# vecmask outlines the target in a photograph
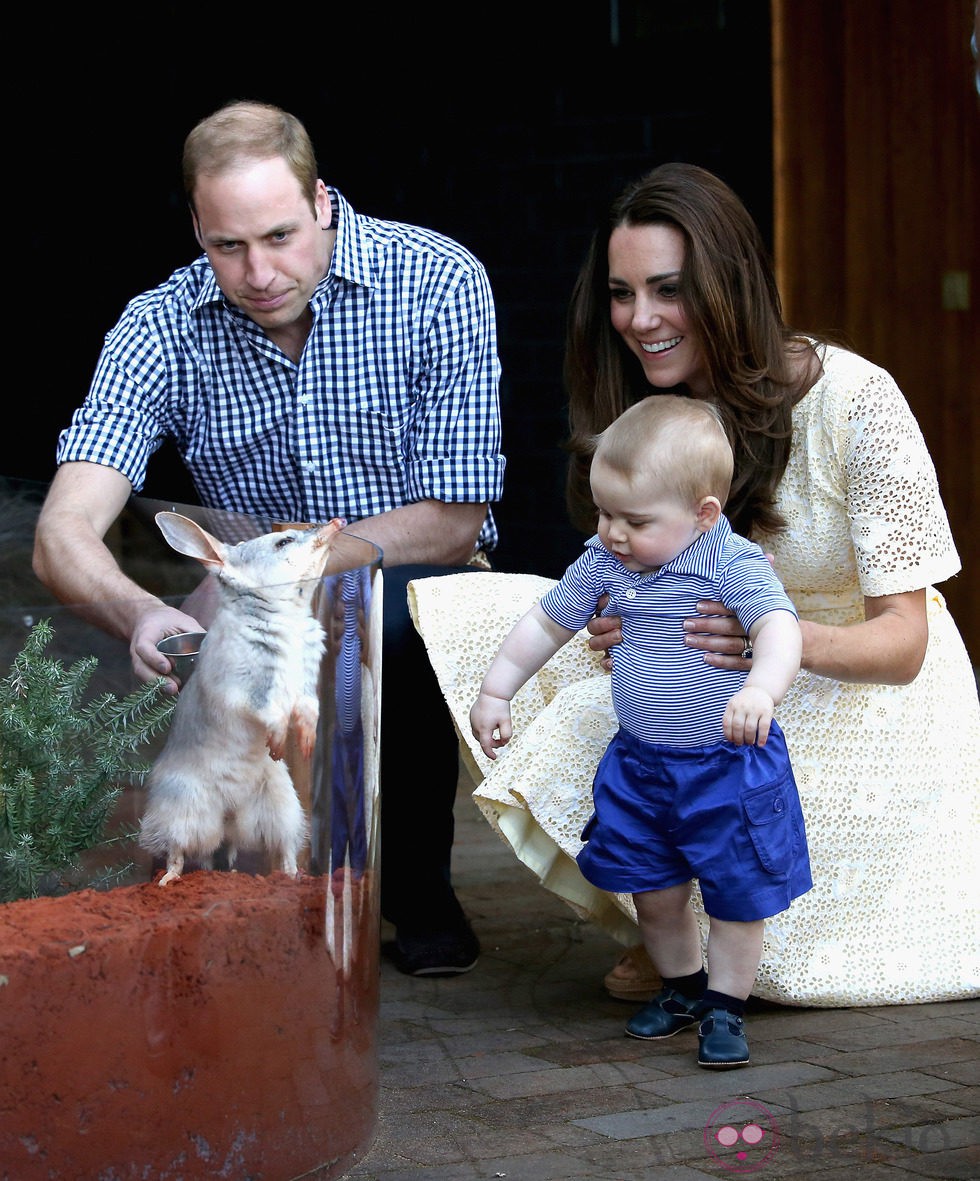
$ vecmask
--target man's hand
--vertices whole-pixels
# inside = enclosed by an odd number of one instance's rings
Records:
[[[156,649],[156,644],[165,637],[186,632],[203,631],[202,625],[193,617],[173,607],[162,603],[148,610],[138,618],[130,640],[130,653],[134,675],[143,682],[150,682],[161,676],[169,678],[163,692],[170,695],[177,694],[181,681],[172,675],[170,660]]]
[[[165,636],[204,629],[198,619],[209,619],[195,607],[185,604],[187,612],[168,606],[124,574],[104,541],[105,533],[124,507],[133,489],[126,477],[113,469],[89,462],[71,462],[60,466],[50,487],[38,519],[33,557],[34,570],[41,582],[78,615],[128,644],[134,675],[145,683],[170,674],[170,661],[154,647]],[[164,691],[175,694],[180,686],[176,678],[171,677]]]

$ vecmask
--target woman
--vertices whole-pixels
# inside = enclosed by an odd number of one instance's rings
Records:
[[[569,511],[584,533],[596,528],[587,479],[591,438],[634,401],[669,390],[718,403],[733,440],[737,463],[726,512],[734,529],[763,545],[799,612],[804,644],[802,670],[779,710],[806,815],[814,888],[768,925],[754,996],[786,1003],[829,1006],[920,1002],[980,993],[972,870],[980,781],[980,705],[968,654],[935,584],[955,575],[960,566],[929,454],[909,406],[889,374],[857,355],[787,327],[762,237],[738,197],[714,175],[689,164],[665,164],[625,189],[595,237],[571,298],[566,365],[570,420]],[[607,685],[594,655],[619,637],[595,620],[594,636],[547,666],[514,709],[515,739],[494,765],[470,747],[481,781],[475,795],[486,815],[548,887],[630,947],[638,942],[631,900],[593,890],[572,864],[591,810],[591,775],[615,725]],[[473,592],[447,585],[437,597],[425,581],[414,585],[416,620],[464,737],[469,704],[503,634],[549,582],[499,574]],[[744,667],[745,640],[722,604],[701,604],[686,641],[719,667]],[[445,626],[446,617],[468,618],[465,638]],[[657,985],[640,979],[639,1001]]]

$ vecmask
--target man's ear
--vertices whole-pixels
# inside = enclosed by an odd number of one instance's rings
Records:
[[[322,179],[317,179],[314,198],[314,212],[322,230],[326,231],[331,227],[332,219],[332,209],[328,191]]]
[[[702,532],[707,532],[715,526],[720,518],[722,510],[720,501],[715,496],[707,496],[700,501],[697,512],[697,524]]]

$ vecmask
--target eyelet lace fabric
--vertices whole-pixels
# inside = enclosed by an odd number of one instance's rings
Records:
[[[790,524],[787,532],[761,541],[802,617],[837,625],[861,621],[864,599],[927,587],[929,645],[920,675],[908,686],[842,683],[802,671],[776,713],[788,743],[806,821],[814,887],[768,923],[753,996],[786,1004],[830,1007],[928,1002],[980,996],[980,960],[975,881],[980,813],[980,705],[971,661],[936,584],[957,573],[959,562],[924,440],[904,398],[888,373],[843,350],[829,349],[821,379],[794,410],[794,448],[779,491],[779,506]],[[412,612],[460,734],[465,759],[477,784],[473,798],[491,825],[541,881],[585,920],[597,923],[626,946],[639,942],[632,899],[595,890],[581,875],[574,860],[592,807],[591,784],[597,762],[616,728],[607,677],[583,630],[519,691],[512,704],[514,739],[491,762],[470,735],[468,715],[486,670],[508,630],[553,582],[534,575],[484,573],[417,580],[408,586]],[[693,904],[706,938],[707,922],[696,889]]]

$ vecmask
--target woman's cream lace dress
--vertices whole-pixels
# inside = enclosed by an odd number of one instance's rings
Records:
[[[814,888],[768,922],[754,996],[809,1007],[901,1004],[969,997],[980,993],[976,879],[980,790],[980,708],[972,665],[941,594],[932,587],[958,572],[959,563],[922,435],[892,377],[859,357],[831,348],[820,380],[794,411],[794,445],[778,498],[789,532],[761,540],[803,618],[841,625],[863,619],[863,596],[882,596],[927,586],[930,639],[923,669],[910,686],[841,683],[802,671],[776,714],[786,734],[806,818]],[[538,576],[487,573],[430,578],[409,584],[414,615],[463,741],[464,755],[478,783],[474,797],[487,819],[548,888],[627,946],[639,942],[631,898],[599,892],[582,878],[574,861],[590,811],[594,768],[616,727],[607,678],[583,631],[519,692],[513,703],[514,738],[491,763],[470,734],[468,715],[484,673],[506,632],[552,582]],[[695,906],[705,935],[708,927],[696,893]]]

